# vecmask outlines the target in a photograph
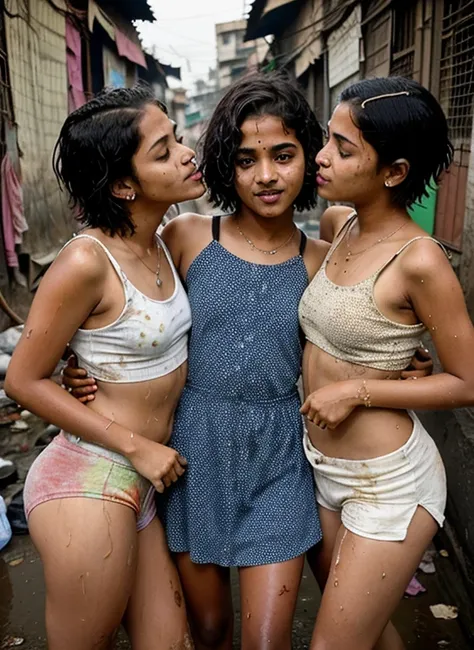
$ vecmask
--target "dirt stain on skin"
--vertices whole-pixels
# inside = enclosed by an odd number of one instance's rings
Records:
[[[287,585],[283,585],[282,588],[279,593],[279,596],[281,596],[286,593],[290,593],[290,590],[285,586]]]
[[[174,598],[176,605],[180,608],[182,605],[182,597],[181,593],[177,590],[175,590],[174,594]]]

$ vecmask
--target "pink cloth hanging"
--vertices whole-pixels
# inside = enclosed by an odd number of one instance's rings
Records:
[[[9,154],[7,153],[2,160],[1,167],[2,214],[4,243],[7,265],[11,268],[18,268],[19,264],[17,255],[15,250],[15,246],[22,243],[23,239],[23,233],[28,230],[28,226],[24,216],[23,205],[23,194],[21,185],[13,167]]]
[[[81,38],[80,33],[69,18],[66,21],[66,54],[68,85],[68,108],[70,112],[82,106],[86,101],[83,84],[82,71],[82,59]]]
[[[115,36],[117,50],[120,56],[127,58],[131,61],[147,69],[147,66],[143,52],[140,47],[131,40],[116,27]]]

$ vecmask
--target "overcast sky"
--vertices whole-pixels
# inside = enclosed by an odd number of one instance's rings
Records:
[[[241,19],[247,13],[253,0],[147,0],[157,18],[155,23],[138,22],[138,27],[145,49],[155,49],[156,56],[164,63],[180,66],[182,71],[182,84],[190,90],[193,82],[200,77],[206,77],[209,68],[215,66],[216,45],[215,40],[215,23]]]

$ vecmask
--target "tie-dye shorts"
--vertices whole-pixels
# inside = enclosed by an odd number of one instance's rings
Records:
[[[133,509],[137,517],[137,531],[143,530],[156,516],[155,489],[149,481],[140,475],[126,458],[115,452],[85,441],[67,433],[61,432],[38,457],[30,468],[24,487],[24,501],[27,518],[35,507],[50,500],[69,498],[91,498],[123,504]]]

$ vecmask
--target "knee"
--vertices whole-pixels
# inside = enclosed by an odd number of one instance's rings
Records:
[[[212,650],[216,650],[224,646],[226,639],[230,636],[232,624],[232,621],[230,617],[220,615],[209,612],[207,615],[198,621],[193,621],[193,635],[197,646]]]

